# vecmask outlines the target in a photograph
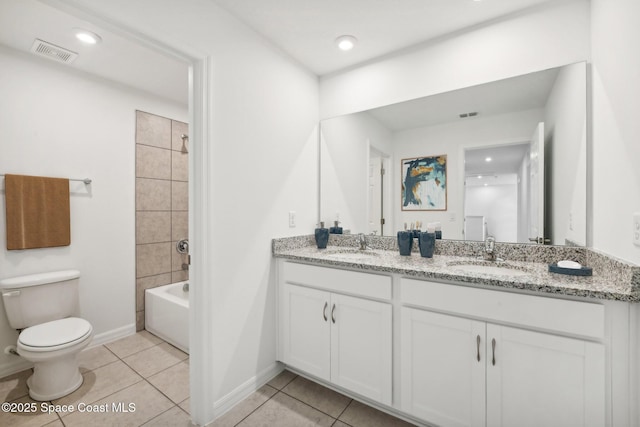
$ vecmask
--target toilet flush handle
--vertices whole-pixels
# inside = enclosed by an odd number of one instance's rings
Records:
[[[3,292],[2,295],[4,297],[16,297],[20,295],[22,291],[16,290],[14,291]]]

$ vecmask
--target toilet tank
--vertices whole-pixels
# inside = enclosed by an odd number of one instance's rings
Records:
[[[79,316],[79,307],[78,288],[80,272],[76,270],[66,270],[9,278],[0,280],[0,289],[6,313],[10,326],[15,329],[22,329],[42,323],[73,316]]]

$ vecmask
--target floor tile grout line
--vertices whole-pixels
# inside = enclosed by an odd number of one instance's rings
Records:
[[[63,427],[66,427],[66,425],[62,418],[58,412],[55,412],[58,418],[58,419],[61,423]],[[46,427],[46,424],[45,425]]]
[[[141,376],[142,378],[146,379],[163,372],[187,360],[188,360],[188,356],[187,358],[179,360],[179,361],[157,372],[155,372],[146,376],[139,372],[132,366],[123,359],[121,359],[121,361],[126,364],[125,365],[131,369],[137,374]]]
[[[180,405],[179,404],[179,403],[174,402],[168,395],[161,390],[148,380],[148,378],[144,378],[144,382],[145,381],[169,400],[171,402],[176,406]],[[190,397],[189,395],[188,397],[182,400],[182,402]]]
[[[336,419],[338,422],[338,420],[345,424],[349,425],[349,426],[351,425],[347,423],[342,420],[340,420],[340,417],[345,413],[349,406],[353,403],[354,399],[350,399],[349,403],[347,404],[343,410]]]
[[[134,372],[138,378],[135,382],[110,393],[89,403],[90,404],[106,399],[143,381],[150,385],[170,401],[174,405],[146,422],[145,423],[170,410],[177,407],[187,415],[191,419],[190,414],[179,405],[187,400],[188,400],[190,396],[184,399],[179,403],[175,402],[150,382],[148,378],[174,367],[183,362],[188,361],[189,357],[184,358],[160,371],[145,377],[124,361],[123,359],[153,347],[160,345],[167,341],[161,340],[161,341],[151,346],[126,356],[123,358],[118,355],[104,344],[92,348],[103,347],[113,355],[117,358],[116,359],[92,369],[84,368],[86,370],[83,374],[85,374],[121,361]],[[57,419],[63,426],[63,427],[67,425],[64,420],[64,418],[59,412],[55,411]],[[28,395],[28,390],[26,395],[16,397],[14,400],[23,398]],[[33,372],[32,367],[24,370]],[[50,405],[54,404],[51,401],[47,401]]]
[[[32,374],[33,374],[33,368],[31,367],[15,373],[7,375],[4,377],[0,378],[0,382],[5,379],[12,376],[20,374],[23,372],[28,371]],[[15,397],[10,400],[7,400],[7,402],[14,402],[19,399],[26,397],[24,396],[29,396],[28,386],[27,385],[26,393],[23,395]],[[32,375],[27,375],[27,379],[30,376]],[[25,378],[25,382],[26,384],[26,380]]]
[[[123,357],[125,358],[149,349],[156,346],[160,345],[167,342],[145,330],[142,331],[138,331],[134,334],[130,335],[108,343],[102,344],[102,346],[106,348],[117,357],[122,360],[124,358],[121,357],[108,347],[108,345],[119,341],[128,338],[133,337],[139,334],[144,331],[161,341],[150,346],[134,352]],[[167,272],[162,274],[168,274]],[[96,346],[95,348],[100,346]]]
[[[181,405],[185,402],[190,399],[190,396],[189,396],[177,404],[177,406],[185,412],[189,417],[189,419],[191,419],[191,415],[190,412],[183,408],[182,407]]]
[[[84,377],[84,374],[91,372],[94,372],[99,369],[106,367],[115,363],[122,362],[122,360],[121,359],[117,359],[96,367],[92,369],[86,368],[80,365],[79,368],[80,368],[80,372]],[[84,373],[81,369],[85,369]]]
[[[145,380],[144,378],[140,376],[140,380],[114,391],[111,393],[107,395],[97,399],[90,402],[86,402],[82,401],[74,402],[71,404],[76,405],[81,402],[86,404],[88,405],[92,405],[99,401],[106,399],[111,396],[112,396],[117,393],[129,388]],[[56,413],[62,420],[63,416],[60,413],[56,411]]]
[[[273,394],[267,399],[262,403],[255,408],[234,425],[234,427],[238,426],[245,420],[280,393],[289,396],[288,394],[282,391],[285,387],[295,380],[299,376],[295,373],[293,378],[292,378],[285,384],[281,388],[273,387],[267,383],[263,384],[267,386],[274,389],[275,393]],[[305,404],[313,409],[317,409],[303,402],[302,403]],[[281,374],[277,374],[275,378]],[[287,371],[290,372],[292,371]]]
[[[280,392],[289,397],[308,406],[317,411],[325,415],[326,415],[335,420],[339,419],[310,404],[282,390]],[[349,402],[341,413],[342,416],[342,412],[344,412],[351,402]]]
[[[142,427],[147,424],[161,416],[177,407],[180,409],[182,409],[183,408],[179,408],[178,405],[175,405],[162,412],[149,419],[141,424],[140,425],[139,427]],[[189,419],[191,419],[190,417],[189,415]]]
[[[269,382],[276,378],[280,373],[273,378],[268,382],[263,385],[270,387],[276,391],[267,399],[262,403],[255,408],[233,426],[237,426],[259,409],[272,399],[279,393],[281,393],[283,388],[285,387],[298,377],[298,375],[296,375],[289,381],[280,388],[274,387],[269,384]]]
[[[342,425],[343,424],[349,427],[353,427],[352,425],[345,422],[339,419],[336,419],[334,423],[333,423],[331,427],[335,427],[335,426],[339,421]]]
[[[253,410],[239,421],[238,422],[234,424],[234,427],[238,426],[246,419],[272,399],[276,395],[281,392],[281,391],[275,388],[275,387],[271,387],[276,390],[276,392],[262,403]]]
[[[281,390],[282,390],[294,381],[300,376],[294,373],[294,377],[281,388]],[[292,371],[287,371],[290,372]]]
[[[141,374],[132,367],[130,367],[127,363],[127,367],[128,366],[137,373],[144,378],[147,379],[154,376],[164,372],[167,370],[172,368],[175,367],[181,363],[186,361],[188,359],[183,359],[178,362],[167,367],[159,371],[154,373],[147,376],[146,377]]]
[[[163,343],[161,342],[137,351],[133,353],[127,355],[123,357],[120,356],[107,347],[108,344],[105,344],[104,346],[121,360],[124,360],[124,358],[128,358],[129,357],[140,353],[149,349],[157,346]]]
[[[177,406],[181,411],[185,412],[190,420],[192,416],[179,406],[180,404],[175,402],[167,395],[150,382],[148,379],[150,377],[160,373],[183,362],[189,358],[183,359],[176,363],[158,372],[153,374],[148,377],[144,377],[144,376],[129,365],[123,359],[116,355],[116,357],[128,367],[137,375],[142,379],[130,385],[120,389],[106,396],[91,403],[94,403],[100,400],[106,399],[106,398],[126,389],[143,381],[144,381],[152,387],[170,401],[174,405],[140,425],[143,425],[154,419]],[[182,403],[191,396],[189,396],[181,401]],[[61,420],[62,422],[62,417],[56,412]],[[162,342],[157,344],[157,345],[162,344]],[[118,362],[115,361],[111,363]]]
[[[328,416],[335,419],[335,420],[339,420],[339,418],[346,410],[350,406],[353,401],[354,400],[336,391],[329,389],[335,393],[345,397],[349,399],[349,401],[338,416],[339,417],[335,417],[308,403],[301,400],[297,397],[290,394],[284,390],[287,386],[300,376],[296,375],[293,379],[286,384],[280,391],[284,394],[307,405]]]
[[[266,385],[268,385],[273,388],[277,390],[277,391],[281,391],[283,389],[287,386],[297,378],[300,376],[286,369],[281,372],[281,373],[277,375],[266,383]],[[286,371],[289,372],[295,376],[291,379],[285,384],[280,388],[275,387],[270,385],[269,382],[273,381],[276,378],[280,375]]]

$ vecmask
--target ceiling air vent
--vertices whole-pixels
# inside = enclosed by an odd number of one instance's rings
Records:
[[[77,58],[78,54],[69,50],[63,48],[50,43],[36,38],[31,48],[31,52],[35,53],[39,55],[65,63],[71,63]]]

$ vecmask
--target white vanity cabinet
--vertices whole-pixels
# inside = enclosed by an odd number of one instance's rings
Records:
[[[600,342],[604,336],[604,308],[601,304],[557,299],[406,279],[401,280],[401,410],[438,426],[605,426],[605,346]]]
[[[279,359],[294,368],[384,404],[391,405],[392,399],[392,305],[388,302],[391,298],[391,277],[294,263],[283,262],[279,269]]]
[[[605,353],[603,344],[487,323],[487,347],[491,348],[495,341],[497,347],[487,352],[487,412],[486,417],[488,426],[576,426],[605,426]]]
[[[483,323],[464,318],[445,315],[424,310],[403,307],[401,311],[401,410],[440,426],[484,426],[485,410],[485,349],[482,341],[479,349],[481,362],[476,360],[476,336],[485,336]]]

